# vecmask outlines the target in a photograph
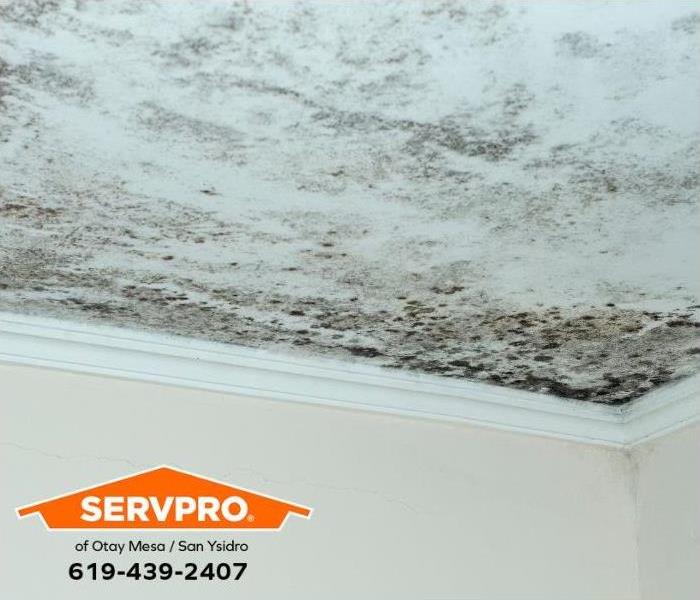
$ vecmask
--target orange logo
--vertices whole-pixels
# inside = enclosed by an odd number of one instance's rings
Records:
[[[167,466],[162,466],[17,509],[19,519],[38,512],[49,529],[141,530],[146,529],[174,530],[213,529],[275,530],[281,528],[290,512],[309,519],[312,509],[290,503]]]

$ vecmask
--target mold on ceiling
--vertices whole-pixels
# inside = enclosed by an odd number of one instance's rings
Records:
[[[329,357],[612,404],[625,403],[654,387],[699,370],[700,244],[698,211],[700,127],[700,12],[695,2],[272,2],[0,0],[0,310],[111,324],[309,356]]]

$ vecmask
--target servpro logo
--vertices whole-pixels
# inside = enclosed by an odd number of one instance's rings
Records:
[[[149,470],[70,493],[17,509],[19,518],[38,513],[48,529],[68,530],[83,529],[116,530],[142,530],[149,529],[172,530],[226,529],[273,530],[281,528],[290,512],[309,519],[311,509],[167,466],[161,466]]]

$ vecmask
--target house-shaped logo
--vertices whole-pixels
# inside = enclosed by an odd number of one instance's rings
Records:
[[[59,496],[17,509],[19,518],[38,513],[48,529],[65,530],[145,530],[149,529],[168,530],[276,530],[281,528],[290,512],[309,519],[312,509],[167,466],[162,466]]]

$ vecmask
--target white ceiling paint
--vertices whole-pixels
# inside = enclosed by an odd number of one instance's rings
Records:
[[[329,357],[616,404],[697,370],[697,325],[700,243],[697,212],[700,79],[697,63],[700,15],[694,2],[389,3],[53,2],[0,2],[0,307],[5,310],[119,325],[315,357]]]

